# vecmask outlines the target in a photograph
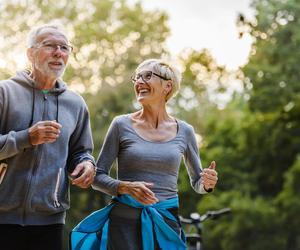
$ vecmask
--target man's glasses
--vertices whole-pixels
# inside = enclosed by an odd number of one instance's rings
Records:
[[[162,76],[151,71],[143,71],[143,72],[136,74],[132,75],[131,78],[132,82],[135,83],[141,78],[143,81],[147,83],[152,77],[152,75],[154,75],[164,80],[171,80],[169,79],[168,79]]]
[[[42,42],[44,43],[39,43],[34,47],[38,48],[42,48],[46,51],[50,52],[54,52],[58,49],[60,49],[63,53],[68,54],[69,54],[73,51],[73,47],[71,45],[65,44],[60,44],[49,42]]]

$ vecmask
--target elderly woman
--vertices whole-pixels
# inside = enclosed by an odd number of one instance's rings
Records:
[[[166,109],[166,103],[179,90],[181,76],[178,70],[174,67],[157,59],[150,59],[141,63],[137,68],[132,78],[133,85],[137,100],[143,107],[137,112],[116,117],[111,124],[97,162],[97,173],[92,188],[114,196],[111,204],[103,209],[90,215],[73,230],[71,237],[72,249],[169,249],[185,249],[184,236],[178,220],[178,206],[177,183],[180,164],[183,156],[193,189],[200,194],[204,194],[213,190],[218,179],[214,161],[208,168],[202,170],[193,127],[185,122],[169,115]],[[116,158],[118,165],[117,171],[118,179],[109,176],[110,169]]]

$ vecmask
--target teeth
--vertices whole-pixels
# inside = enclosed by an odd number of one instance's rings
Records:
[[[139,93],[145,93],[149,91],[145,89],[144,89],[142,90],[140,90]]]

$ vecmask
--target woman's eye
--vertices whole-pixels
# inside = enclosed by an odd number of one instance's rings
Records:
[[[152,74],[148,73],[146,74],[145,75],[145,79],[150,80],[151,79],[151,75]]]

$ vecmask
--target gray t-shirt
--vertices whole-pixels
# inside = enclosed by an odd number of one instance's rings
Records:
[[[206,193],[200,181],[202,169],[197,145],[193,128],[192,126],[181,120],[177,120],[178,130],[176,137],[170,140],[162,142],[154,142],[143,139],[133,128],[130,114],[126,114],[117,117],[112,121],[97,161],[97,174],[93,184],[93,188],[113,196],[117,196],[117,188],[120,181],[143,181],[155,184],[151,189],[159,200],[163,200],[175,197],[177,194],[177,185],[179,169],[182,157],[183,157],[190,179],[191,184],[194,190],[199,193]],[[109,173],[115,159],[117,159],[117,179],[110,177]]]

